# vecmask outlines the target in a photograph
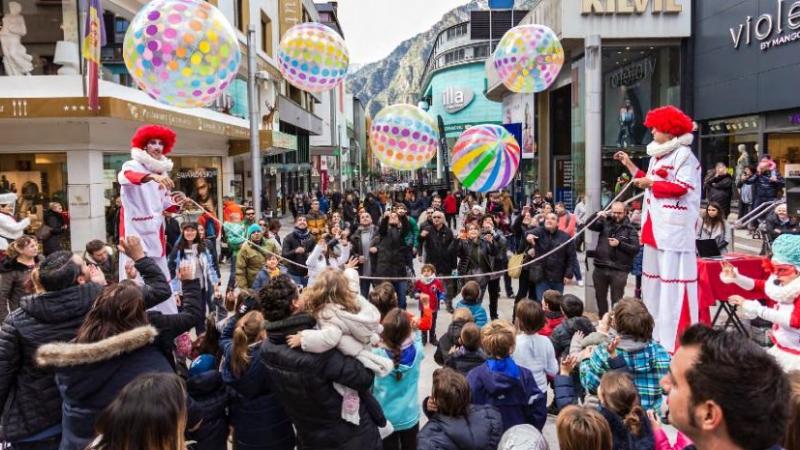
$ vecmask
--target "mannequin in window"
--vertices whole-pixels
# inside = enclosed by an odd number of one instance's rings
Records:
[[[736,165],[735,178],[737,181],[741,179],[744,169],[750,165],[750,161],[745,144],[739,144],[737,148],[739,153]]]
[[[625,99],[625,100],[619,112],[620,128],[618,134],[617,146],[621,148],[627,148],[632,143],[633,137],[633,126],[635,118],[635,114],[630,99]]]

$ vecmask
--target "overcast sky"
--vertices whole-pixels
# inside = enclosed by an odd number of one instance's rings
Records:
[[[350,54],[350,61],[354,64],[364,64],[379,60],[387,56],[399,43],[428,29],[434,24],[448,11],[460,5],[468,3],[468,0],[339,0],[338,14]]]

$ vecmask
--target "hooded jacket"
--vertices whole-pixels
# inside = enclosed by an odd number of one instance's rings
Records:
[[[262,238],[261,243],[257,244],[249,240],[242,244],[237,256],[236,263],[236,286],[240,288],[251,288],[259,272],[264,265],[267,254],[260,246],[273,253],[277,254],[281,254],[281,249],[273,240]]]
[[[227,441],[229,430],[228,406],[233,396],[233,391],[224,384],[220,372],[213,370],[190,377],[186,381],[187,393],[192,402],[193,410],[187,425],[186,439],[197,442],[192,446],[192,450],[218,450],[227,448]]]
[[[418,435],[418,450],[477,450],[496,449],[503,434],[502,418],[498,410],[491,406],[485,405],[470,405],[467,417],[453,417],[440,414],[433,414]],[[427,404],[427,399],[422,404]]]
[[[64,342],[74,339],[102,286],[92,283],[72,286],[58,291],[23,297],[20,308],[7,317],[0,330],[0,405],[3,405],[2,440],[13,443],[61,423],[62,400],[56,385],[53,370],[34,366],[34,353],[41,345],[53,342]],[[173,294],[161,270],[152,259],[145,257],[134,264],[144,280],[143,292],[146,308],[150,308],[168,299]]]
[[[392,371],[389,375],[375,379],[373,386],[373,394],[383,408],[386,418],[393,426],[396,431],[401,431],[413,428],[420,420],[420,407],[418,399],[418,391],[421,363],[424,358],[424,348],[421,342],[421,335],[416,334],[412,343],[401,350],[401,354]],[[375,354],[392,359],[392,354],[385,348],[374,349]]]
[[[467,377],[472,395],[472,403],[478,405],[492,405],[500,411],[502,417],[503,431],[516,425],[527,423],[532,425],[541,431],[546,421],[547,416],[546,395],[541,392],[532,373],[524,367],[519,367],[519,379],[504,372],[490,370],[488,362],[470,371]]]
[[[141,374],[155,372],[170,373],[174,370],[164,355],[153,343],[158,333],[152,325],[139,327],[93,343],[58,343],[42,345],[36,353],[36,361],[39,366],[55,370],[58,388],[64,401],[62,413],[62,438],[59,450],[82,450],[90,443],[95,433],[95,421],[104,408],[110,404],[124,386]]]
[[[299,313],[282,320],[267,323],[268,338],[261,347],[261,359],[273,391],[281,402],[297,430],[299,450],[358,449],[370,449],[381,448],[381,440],[377,427],[367,411],[364,402],[359,402],[360,425],[354,425],[341,419],[342,397],[333,387],[333,383],[338,383],[357,391],[365,391],[373,385],[373,374],[354,358],[347,357],[337,350],[331,350],[321,354],[308,353],[287,346],[286,337],[314,327],[315,321],[309,314]]]
[[[486,359],[487,359],[485,353],[480,349],[473,351],[469,351],[463,348],[462,348],[447,356],[444,365],[453,369],[465,376],[473,369],[485,363]]]
[[[572,338],[576,331],[582,331],[586,337],[595,331],[595,327],[587,317],[579,316],[565,319],[561,324],[556,327],[550,337],[554,347],[556,358],[559,359],[563,354],[569,350],[570,345]]]
[[[30,294],[26,287],[26,283],[30,281],[30,276],[33,266],[28,266],[15,259],[6,259],[0,266],[0,323],[6,316],[19,307],[20,301],[24,295]]]

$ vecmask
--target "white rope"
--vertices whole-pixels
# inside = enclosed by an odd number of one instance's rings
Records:
[[[512,269],[523,268],[543,260],[555,253],[575,240],[579,236],[588,231],[588,228],[600,218],[600,214],[595,214],[595,217],[586,224],[583,229],[561,244],[542,255],[538,256],[531,260],[520,265],[496,271],[478,274],[454,275],[436,277],[441,280],[452,280],[488,277],[505,274]],[[257,248],[264,253],[278,258],[295,266],[309,270],[310,267],[296,262],[284,257],[269,250],[265,246],[253,243],[240,234],[237,233],[233,236],[245,239],[247,244]],[[183,204],[190,202],[201,208],[204,214],[222,227],[222,222],[210,214],[191,198],[187,197],[181,192],[177,191],[172,193],[174,197],[176,195],[183,197]],[[393,277],[361,276],[360,278],[366,280],[397,281],[415,281],[416,277]],[[634,181],[630,181],[602,211],[608,211],[611,207],[632,185]]]

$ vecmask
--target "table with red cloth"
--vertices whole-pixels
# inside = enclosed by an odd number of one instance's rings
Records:
[[[734,253],[730,253],[721,258],[698,258],[698,288],[699,322],[713,326],[710,309],[718,301],[722,302],[722,306],[734,320],[734,324],[741,324],[735,314],[735,308],[724,308],[729,305],[727,301],[731,295],[738,295],[746,299],[756,300],[760,297],[752,291],[745,290],[735,284],[726,284],[719,280],[723,262],[729,263],[737,269],[740,274],[755,279],[765,279],[768,275],[763,267],[766,257]]]

